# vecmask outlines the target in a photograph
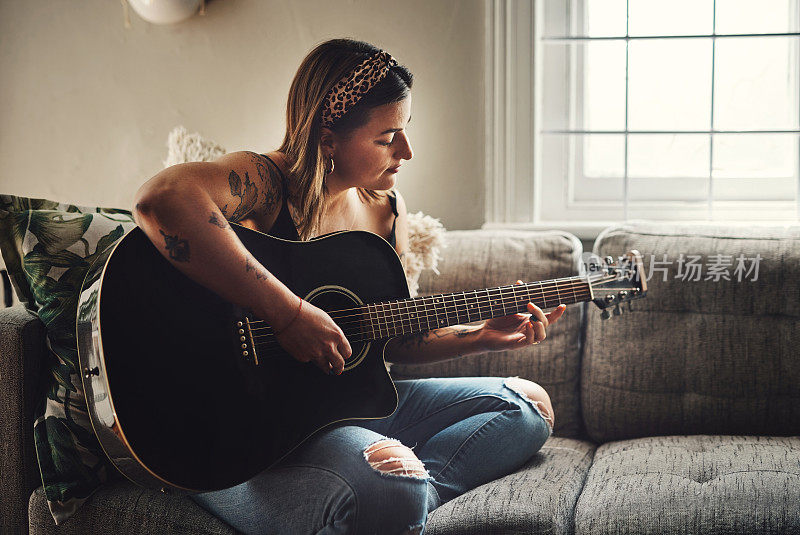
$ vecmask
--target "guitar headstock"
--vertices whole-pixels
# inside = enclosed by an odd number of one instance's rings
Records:
[[[609,308],[614,307],[613,314],[618,315],[622,314],[621,304],[628,302],[628,310],[632,310],[631,300],[645,297],[647,286],[641,254],[634,249],[614,260],[612,256],[607,256],[602,261],[597,262],[598,257],[594,254],[585,264],[587,271],[588,281],[592,290],[593,301],[602,311],[601,315],[602,319],[608,319],[611,315]]]

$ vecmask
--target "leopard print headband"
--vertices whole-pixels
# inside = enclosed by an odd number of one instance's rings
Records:
[[[350,109],[367,93],[386,76],[392,67],[399,64],[388,52],[380,51],[359,64],[352,72],[337,83],[327,94],[322,112],[321,126],[330,127]]]

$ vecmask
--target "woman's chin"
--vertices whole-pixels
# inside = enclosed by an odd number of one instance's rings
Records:
[[[396,178],[394,174],[391,174],[387,172],[377,181],[375,189],[380,191],[381,190],[388,190],[395,186],[396,182]]]

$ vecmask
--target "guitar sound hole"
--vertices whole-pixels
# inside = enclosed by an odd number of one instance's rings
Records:
[[[345,288],[337,286],[322,286],[309,293],[306,300],[327,312],[343,331],[349,342],[352,350],[351,356],[345,360],[345,371],[358,365],[367,353],[370,345],[362,315],[357,309],[363,305],[357,296]]]

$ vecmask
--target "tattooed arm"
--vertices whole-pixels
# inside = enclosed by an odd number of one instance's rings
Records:
[[[388,342],[385,352],[385,359],[390,362],[408,364],[421,364],[457,358],[469,354],[476,353],[486,350],[481,346],[480,338],[481,325],[456,325],[426,332],[395,337]]]
[[[237,222],[254,215],[267,220],[276,216],[281,203],[282,187],[277,169],[261,155],[246,150],[227,154],[212,162],[194,162],[175,165],[160,172],[143,185],[136,194],[133,213],[135,221],[166,259],[191,279],[212,290],[225,299],[251,310],[260,317],[281,326],[283,316],[297,308],[298,299],[287,287],[267,271],[244,246],[229,225],[228,221]]]

